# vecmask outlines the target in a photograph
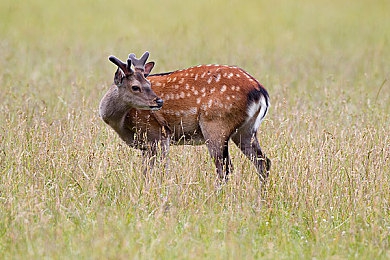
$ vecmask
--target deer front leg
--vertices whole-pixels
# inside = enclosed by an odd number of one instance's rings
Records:
[[[160,166],[161,168],[162,162],[164,164],[165,172],[164,169],[160,169],[161,174],[162,173],[167,172],[169,168],[169,163],[168,156],[170,139],[169,138],[169,137],[163,139],[159,141],[150,142],[145,150],[142,151],[143,164],[144,170],[144,174],[145,174],[152,171],[157,163],[159,168]]]

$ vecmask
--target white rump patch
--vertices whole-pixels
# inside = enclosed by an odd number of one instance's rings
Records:
[[[256,118],[255,122],[253,126],[253,130],[256,131],[259,127],[261,123],[267,114],[268,108],[265,96],[261,96],[259,101],[258,102],[254,102],[249,106],[247,111],[248,115],[248,117],[247,121],[248,121],[254,117],[256,116]]]

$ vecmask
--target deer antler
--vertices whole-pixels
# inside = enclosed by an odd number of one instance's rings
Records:
[[[109,56],[109,60],[119,67],[123,72],[126,76],[133,74],[134,72],[131,68],[131,60],[129,59],[127,60],[127,64],[123,62],[119,59],[114,56],[110,55],[112,56]]]
[[[128,62],[132,62],[136,71],[139,70],[140,72],[144,72],[145,68],[145,64],[149,56],[149,52],[147,50],[142,56],[140,59],[137,59],[134,53],[129,54]]]

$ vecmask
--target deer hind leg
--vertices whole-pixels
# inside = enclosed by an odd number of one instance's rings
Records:
[[[206,122],[201,122],[201,130],[211,157],[215,164],[218,177],[221,183],[227,182],[229,174],[232,170],[232,166],[229,154],[228,147],[228,143],[229,137],[224,134],[221,128],[221,123],[214,121],[208,121]]]
[[[266,182],[266,180],[269,174],[271,163],[270,159],[265,156],[261,150],[258,140],[256,136],[256,132],[245,134],[247,133],[241,133],[239,132],[231,138],[233,141],[246,156],[255,166],[257,170],[259,177],[262,182]]]

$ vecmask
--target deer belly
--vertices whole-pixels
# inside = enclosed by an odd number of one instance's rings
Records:
[[[172,136],[171,138],[174,144],[183,145],[187,144],[190,145],[199,145],[204,144],[204,138],[199,126],[197,122],[191,121],[192,122],[186,121],[180,121],[182,122],[178,122],[172,126],[170,126],[172,132]]]

